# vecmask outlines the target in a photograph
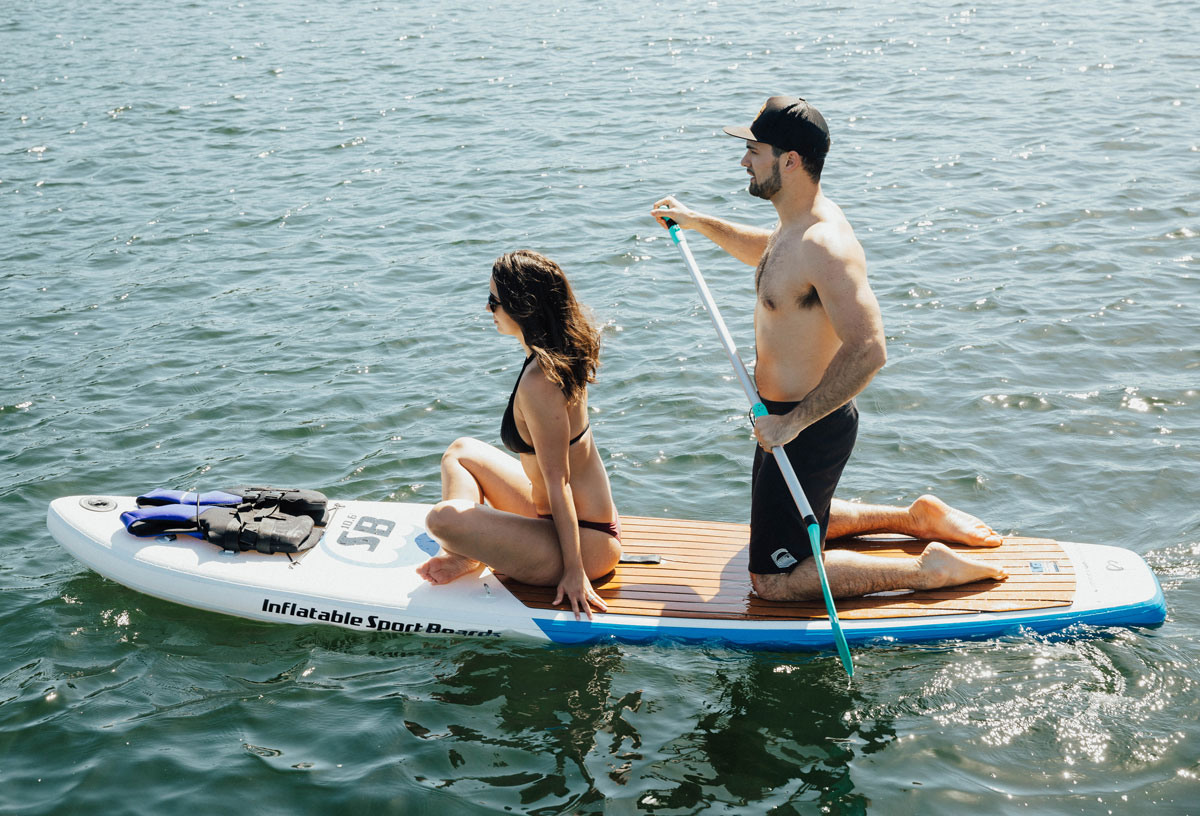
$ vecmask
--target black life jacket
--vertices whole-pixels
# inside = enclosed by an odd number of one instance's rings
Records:
[[[320,540],[327,502],[326,497],[318,491],[254,486],[246,486],[205,493],[194,493],[157,489],[137,498],[138,509],[122,513],[121,519],[130,533],[137,536],[150,536],[184,534],[205,539],[227,550],[236,551],[256,550],[263,553],[298,552],[311,548]]]

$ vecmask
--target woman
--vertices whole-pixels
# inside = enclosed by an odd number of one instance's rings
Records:
[[[559,265],[537,253],[523,249],[500,257],[493,265],[488,305],[499,333],[514,336],[527,354],[501,423],[501,439],[520,461],[479,440],[461,437],[448,448],[441,461],[442,499],[428,514],[425,526],[441,543],[441,552],[417,569],[419,574],[432,584],[444,584],[486,566],[525,583],[557,587],[555,605],[567,598],[576,617],[608,608],[589,582],[612,571],[620,559],[620,526],[608,478],[590,430],[587,407],[587,384],[594,381],[598,363],[599,333],[583,313]]]

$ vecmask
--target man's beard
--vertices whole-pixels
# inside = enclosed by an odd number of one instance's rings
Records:
[[[748,191],[751,195],[762,199],[769,200],[781,190],[782,183],[778,159],[773,166],[773,171],[771,176],[765,181],[760,184],[756,178],[752,176],[749,186]]]

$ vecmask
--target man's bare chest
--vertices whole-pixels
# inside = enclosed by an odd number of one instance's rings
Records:
[[[755,286],[760,305],[770,312],[801,311],[814,309],[821,305],[819,294],[809,278],[798,265],[789,265],[774,256],[770,244],[761,258],[755,273]]]

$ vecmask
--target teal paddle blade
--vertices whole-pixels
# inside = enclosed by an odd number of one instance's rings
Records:
[[[823,594],[838,652],[845,670],[849,678],[853,677],[853,664],[847,641],[837,615],[823,564],[820,542],[820,529],[818,524],[810,524],[808,528],[809,540],[819,575]]]

